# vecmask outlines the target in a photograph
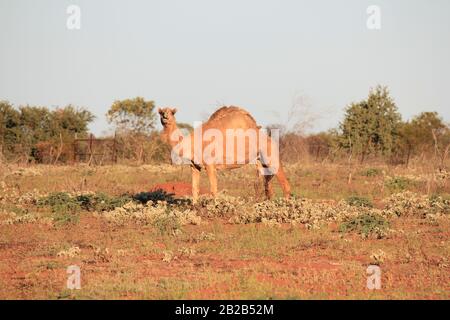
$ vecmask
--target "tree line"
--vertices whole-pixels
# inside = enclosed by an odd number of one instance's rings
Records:
[[[64,162],[68,160],[67,155],[67,148],[76,135],[83,136],[87,136],[88,132],[88,124],[95,119],[93,114],[87,110],[70,105],[52,110],[46,107],[36,106],[21,106],[16,108],[8,102],[4,101],[0,101],[0,155],[8,161],[21,162],[28,162],[32,161],[41,162],[47,157],[51,157],[54,162]]]
[[[450,127],[437,112],[422,112],[408,121],[403,121],[395,102],[391,96],[387,87],[378,86],[370,90],[367,98],[361,101],[349,104],[345,109],[344,116],[338,127],[325,132],[307,135],[295,130],[281,130],[280,146],[282,158],[287,162],[304,161],[308,159],[315,161],[338,161],[344,159],[362,163],[373,160],[382,160],[390,163],[408,165],[412,159],[437,159],[442,166],[448,155],[450,147]],[[88,110],[70,105],[51,110],[47,107],[27,106],[15,107],[6,101],[0,101],[0,155],[5,161],[48,163],[66,163],[73,159],[73,144],[76,138],[86,138],[89,134],[88,126],[96,117]],[[160,139],[156,128],[157,118],[154,101],[148,101],[140,97],[113,102],[106,115],[108,122],[115,127],[115,147],[120,162],[156,163],[169,161],[169,149]],[[180,123],[178,127],[193,130],[189,124]]]
[[[433,157],[438,159],[443,164],[447,156],[450,146],[450,127],[437,112],[423,112],[415,116],[410,121],[403,121],[396,105],[387,87],[378,86],[370,91],[367,98],[359,102],[349,104],[345,110],[344,118],[337,129],[331,130],[326,138],[332,154],[339,156],[346,156],[353,157],[362,163],[369,159],[383,159],[394,164],[404,164],[408,165],[412,158],[418,158],[423,159]]]

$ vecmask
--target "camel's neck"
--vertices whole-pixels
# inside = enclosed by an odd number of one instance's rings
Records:
[[[175,122],[174,123],[170,123],[165,125],[163,130],[162,135],[163,140],[167,142],[172,148],[176,146],[179,142],[179,138],[178,140],[177,137],[174,137],[174,132],[179,130]]]

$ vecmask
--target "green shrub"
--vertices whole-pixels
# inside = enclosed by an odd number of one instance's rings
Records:
[[[52,212],[57,213],[64,213],[68,212],[73,213],[80,211],[81,207],[79,203],[66,192],[56,192],[50,194],[47,196],[38,200],[38,206],[47,206],[51,207]]]
[[[60,226],[70,224],[77,224],[79,221],[79,213],[75,212],[65,211],[57,211],[53,217],[53,221],[56,226]]]
[[[71,197],[68,193],[64,192],[53,192],[55,193],[50,193],[49,195],[38,200],[37,204],[41,206],[51,206],[60,205],[68,202],[71,201]]]
[[[364,170],[359,174],[363,175],[361,176],[372,177],[378,176],[382,174],[382,170],[377,168],[369,168],[365,170]]]
[[[385,186],[392,192],[398,192],[406,190],[406,189],[412,185],[412,181],[410,179],[403,177],[393,177],[385,181]]]
[[[430,207],[434,209],[435,212],[439,212],[443,214],[450,214],[450,194],[432,194],[429,199],[429,203]]]
[[[153,223],[153,226],[156,227],[159,232],[160,235],[175,235],[181,231],[181,224],[179,220],[175,215],[171,215],[169,209],[167,209],[165,213],[165,214],[157,216]]]
[[[150,201],[154,202],[155,203],[159,201],[164,201],[170,204],[176,203],[176,199],[172,196],[175,194],[169,193],[161,189],[159,189],[154,191],[148,192],[143,192],[133,195],[132,198],[136,201],[141,202],[139,203],[145,204]]]
[[[377,214],[371,213],[363,213],[356,217],[342,223],[339,228],[339,232],[356,232],[364,238],[374,237],[378,239],[382,238],[386,236],[389,229],[389,222],[383,217]]]
[[[369,198],[361,196],[358,196],[354,195],[356,196],[351,196],[346,199],[346,201],[349,205],[354,206],[370,208],[373,208],[373,204],[371,200]]]
[[[85,194],[73,196],[66,192],[57,192],[49,194],[49,195],[38,200],[38,206],[47,206],[51,208],[52,212],[57,213],[75,213],[82,210],[91,211],[111,211],[126,204],[127,202],[132,201],[131,197],[125,195],[118,197],[112,197],[103,193]]]
[[[113,210],[117,207],[121,207],[133,199],[127,195],[123,195],[118,197],[111,197],[106,194],[102,193],[97,193],[95,194],[90,194],[80,195],[76,197],[76,200],[83,209],[89,211],[109,211]]]

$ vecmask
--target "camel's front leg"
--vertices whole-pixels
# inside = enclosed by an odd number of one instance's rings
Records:
[[[191,165],[192,179],[192,191],[193,201],[192,199],[193,204],[196,204],[198,200],[199,194],[200,174],[200,169],[193,165],[192,167]]]
[[[212,164],[206,166],[206,169],[209,181],[210,187],[210,191],[214,198],[217,194],[217,181],[216,168],[214,164]]]

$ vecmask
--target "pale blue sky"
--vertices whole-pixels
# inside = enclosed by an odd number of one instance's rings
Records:
[[[260,124],[287,122],[286,114],[296,96],[305,94],[314,111],[322,115],[315,124],[314,131],[326,129],[337,125],[347,104],[365,98],[369,89],[377,84],[388,85],[404,118],[408,119],[421,111],[438,111],[448,122],[450,118],[450,1],[446,0],[229,0],[151,0],[147,1],[129,0],[0,0],[0,97],[16,105],[25,104],[53,106],[72,103],[90,109],[98,118],[91,127],[93,132],[99,134],[108,128],[104,115],[114,100],[138,96],[153,100],[160,106],[174,106],[179,108],[178,119],[184,122],[198,121],[221,104],[242,106],[252,112]],[[81,7],[81,30],[70,31],[66,27],[66,9],[71,3]],[[381,31],[371,31],[366,28],[367,7],[373,4],[381,6]]]

